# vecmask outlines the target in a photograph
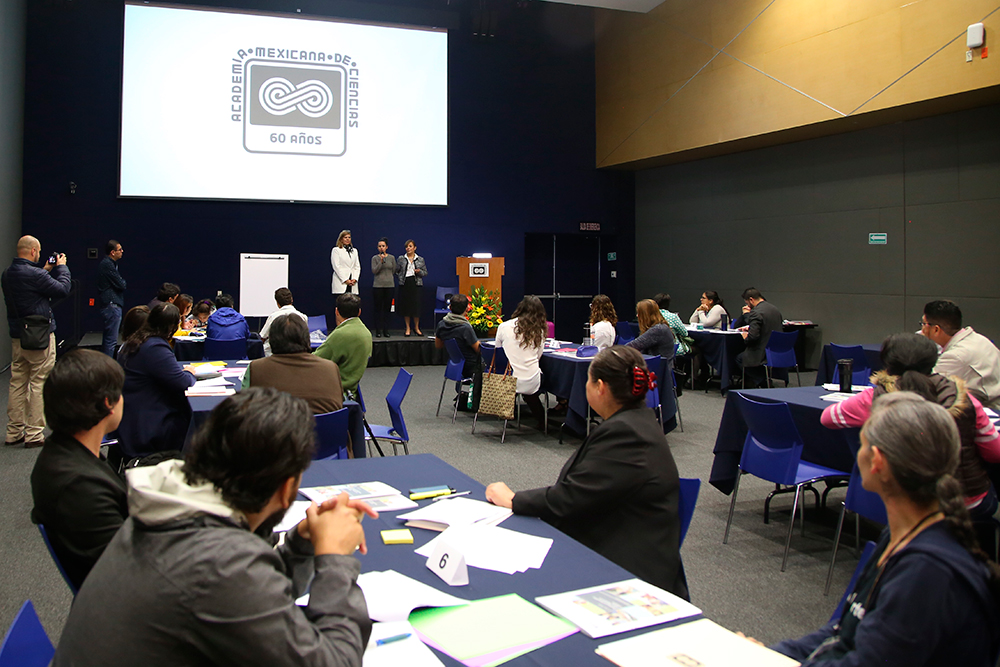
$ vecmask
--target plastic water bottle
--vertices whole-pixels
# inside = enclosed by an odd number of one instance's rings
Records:
[[[721,331],[727,331],[729,327],[729,316],[727,312],[724,312],[721,316]]]
[[[588,346],[593,344],[591,336],[591,326],[589,322],[584,323],[583,338],[582,345]]]

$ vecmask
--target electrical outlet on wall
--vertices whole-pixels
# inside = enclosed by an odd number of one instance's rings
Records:
[[[611,273],[611,278],[616,278],[617,276],[617,272],[616,270],[612,270]]]

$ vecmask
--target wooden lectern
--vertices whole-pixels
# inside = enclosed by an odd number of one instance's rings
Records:
[[[502,300],[502,278],[504,274],[504,257],[498,257],[485,259],[466,257],[457,257],[456,262],[456,270],[459,280],[459,293],[468,295],[474,287],[484,286],[487,290],[496,290]]]

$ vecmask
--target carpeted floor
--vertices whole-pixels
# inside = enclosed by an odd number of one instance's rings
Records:
[[[852,549],[841,549],[830,597],[822,596],[832,545],[832,536],[843,491],[832,492],[830,508],[818,512],[808,505],[805,537],[797,528],[793,537],[787,571],[779,572],[791,501],[787,495],[775,501],[771,524],[763,524],[763,501],[770,485],[748,477],[743,482],[728,546],[721,544],[730,498],[707,484],[715,438],[725,399],[715,390],[711,393],[685,391],[680,401],[686,432],[675,431],[667,437],[682,476],[704,480],[692,524],[682,551],[693,602],[712,620],[734,630],[741,630],[768,643],[814,630],[828,619],[856,564]],[[472,415],[461,413],[453,426],[449,415],[434,416],[442,380],[443,367],[413,367],[414,379],[402,407],[411,436],[410,453],[432,453],[481,482],[506,481],[515,491],[551,484],[580,441],[568,438],[565,444],[525,426],[520,432],[510,426],[505,444],[500,445],[501,422],[484,418],[471,436]],[[32,599],[49,635],[56,641],[73,600],[45,549],[38,532],[30,520],[31,499],[29,477],[38,450],[0,446],[0,501],[4,519],[0,525],[0,631],[7,629],[24,599]],[[384,398],[398,371],[394,368],[370,368],[363,381],[370,423],[389,423]],[[0,405],[5,411],[7,391],[0,391]],[[811,385],[814,375],[803,373],[803,382]]]

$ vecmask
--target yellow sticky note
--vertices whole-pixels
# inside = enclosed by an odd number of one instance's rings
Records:
[[[397,529],[393,530],[385,530],[381,531],[381,536],[383,540],[384,544],[390,545],[395,544],[413,544],[413,537],[411,531],[408,529]]]

